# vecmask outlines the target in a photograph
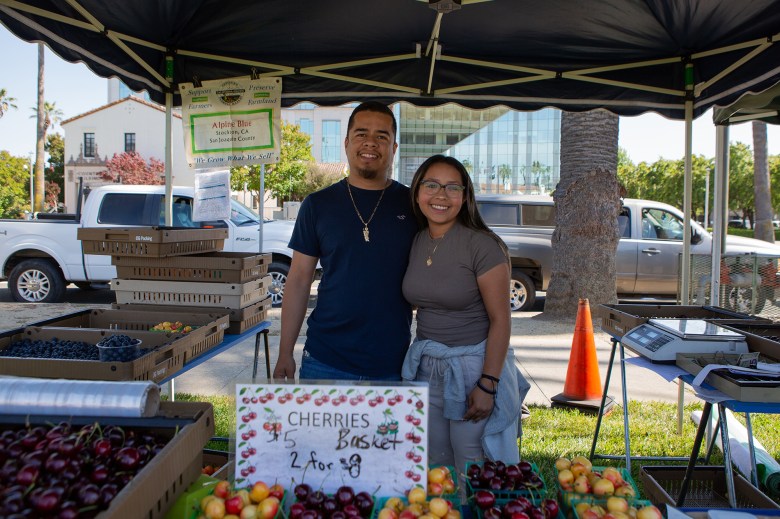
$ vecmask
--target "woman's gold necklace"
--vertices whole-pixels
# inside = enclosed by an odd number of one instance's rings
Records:
[[[367,221],[363,219],[361,214],[356,205],[355,201],[351,192],[349,180],[345,179],[349,196],[351,200],[358,217],[363,225],[363,236],[365,242],[369,242],[369,230],[368,226],[372,220],[382,200],[385,191],[387,187],[387,182],[381,193],[379,199]]]
[[[438,247],[444,239],[446,235],[446,233],[439,238],[434,240],[431,236],[431,240],[437,242],[431,251],[429,247],[429,254],[426,261],[426,266],[429,267],[431,266],[433,261],[432,259]],[[430,231],[429,236],[430,238]]]

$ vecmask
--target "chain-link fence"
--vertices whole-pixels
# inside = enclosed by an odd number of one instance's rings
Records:
[[[747,254],[747,255],[721,256],[719,301],[717,306],[742,313],[759,316],[776,321],[780,320],[780,280],[778,276],[778,257]],[[712,259],[711,255],[691,254],[690,296],[692,305],[710,305],[711,277]],[[680,303],[681,277],[678,281],[678,304]]]

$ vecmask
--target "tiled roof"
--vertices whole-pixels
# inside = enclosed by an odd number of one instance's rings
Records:
[[[61,125],[67,124],[76,120],[90,115],[125,102],[133,101],[155,109],[165,114],[165,107],[156,103],[145,100],[132,95],[96,108],[63,121],[62,121]],[[180,119],[181,115],[175,111],[171,114],[175,117]]]

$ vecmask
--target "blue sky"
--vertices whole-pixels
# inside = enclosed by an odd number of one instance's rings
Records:
[[[7,150],[14,156],[26,156],[35,149],[35,121],[31,107],[36,105],[37,65],[37,45],[20,40],[0,25],[0,47],[3,57],[3,66],[0,78],[0,88],[5,88],[9,95],[16,98],[17,110],[10,110],[0,121],[0,150]],[[60,59],[47,48],[45,54],[45,97],[48,102],[54,102],[67,119],[107,103],[107,81],[95,75],[82,64],[71,64]],[[619,143],[636,163],[643,161],[652,162],[661,157],[669,159],[681,159],[684,153],[684,123],[679,121],[669,121],[655,114],[646,114],[638,117],[623,117],[620,121]],[[694,120],[693,153],[713,157],[715,152],[715,129],[709,112]],[[752,135],[750,122],[732,126],[730,136],[732,142],[744,142],[752,146]],[[780,154],[780,126],[769,125],[769,154]],[[55,131],[62,131],[58,126]]]

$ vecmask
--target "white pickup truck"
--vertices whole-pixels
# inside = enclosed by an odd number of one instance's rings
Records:
[[[0,220],[0,279],[6,279],[13,298],[20,302],[57,302],[62,299],[67,283],[73,283],[84,290],[95,284],[104,284],[116,277],[116,268],[112,265],[110,255],[84,255],[76,231],[80,227],[164,226],[164,186],[138,186],[117,184],[99,187],[90,192],[79,215],[40,215],[34,220]],[[231,219],[208,222],[193,222],[191,218],[194,188],[173,187],[173,227],[227,227],[230,233],[223,250],[230,252],[257,252],[260,232],[258,215],[235,200],[231,200]],[[292,254],[288,244],[294,225],[293,221],[266,220],[262,225],[263,243],[262,252],[273,254],[269,268],[273,283],[269,291],[275,306],[281,303]]]
[[[663,301],[676,301],[679,281],[679,260],[683,245],[683,213],[673,206],[649,200],[624,199],[621,214],[617,217],[621,235],[616,255],[616,275],[617,297],[622,300],[649,299]],[[527,310],[534,306],[537,291],[546,291],[550,281],[552,262],[552,247],[551,238],[555,225],[555,207],[553,197],[525,195],[477,195],[477,205],[484,220],[508,245],[512,262],[512,279],[510,303],[513,310]],[[753,255],[771,261],[775,272],[780,254],[780,246],[759,240],[727,235],[725,256]],[[691,222],[691,254],[710,255],[712,248],[712,236],[696,222]],[[733,309],[749,313],[758,313],[767,301],[774,301],[774,289],[763,287],[754,305],[748,308],[737,302],[730,305]],[[727,299],[753,300],[748,295],[737,291],[725,295]],[[727,300],[723,306],[730,306]]]

